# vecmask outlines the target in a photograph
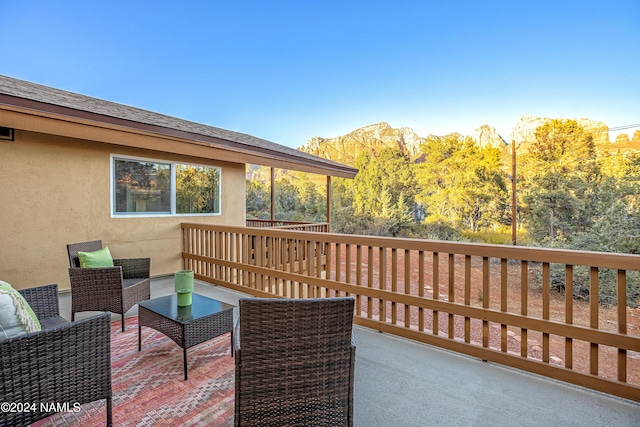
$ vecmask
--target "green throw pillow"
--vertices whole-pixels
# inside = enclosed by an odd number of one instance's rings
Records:
[[[92,268],[113,267],[114,265],[113,260],[108,247],[103,247],[105,248],[96,251],[90,252],[85,252],[79,251],[78,255],[81,267],[86,268]]]
[[[0,339],[7,338],[27,333],[41,331],[41,326],[34,312],[22,295],[9,284],[0,280]]]

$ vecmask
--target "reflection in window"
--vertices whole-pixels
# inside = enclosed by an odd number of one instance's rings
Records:
[[[151,160],[130,159],[113,157],[113,180],[112,184],[113,198],[113,215],[131,215],[178,214],[185,215],[220,214],[221,210],[220,196],[221,192],[221,169],[217,167],[159,162]]]
[[[170,182],[170,165],[168,164],[117,159],[115,163],[114,177],[115,181],[115,213],[170,213],[171,207]]]
[[[220,199],[219,195],[220,185],[220,172],[219,168],[178,164],[176,167],[176,213],[180,214],[197,213],[220,213]]]

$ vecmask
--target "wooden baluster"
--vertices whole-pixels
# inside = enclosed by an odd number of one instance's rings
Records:
[[[617,313],[618,333],[627,335],[627,296],[626,287],[627,283],[625,270],[617,270]],[[627,350],[619,348],[618,351],[618,381],[627,382]]]
[[[471,255],[465,255],[465,286],[464,303],[467,307],[471,305]],[[470,343],[471,327],[471,321],[470,317],[465,316],[464,336],[464,340],[466,343]]]
[[[379,276],[378,280],[379,284],[379,289],[386,290],[387,285],[386,262],[387,264],[386,255],[386,248],[382,247],[379,247],[378,263],[379,271]],[[379,313],[379,320],[386,323],[387,321],[386,305],[386,301],[381,298],[379,300],[379,305],[378,309]]]
[[[542,311],[543,309],[542,317],[545,321],[550,319],[550,264],[546,262],[542,266],[543,276],[543,280]],[[542,337],[542,346],[543,350],[542,359],[544,363],[549,363],[550,355],[550,338],[549,333],[543,332]]]
[[[521,263],[521,315],[527,316],[528,306],[528,261],[523,260]],[[521,328],[521,357],[528,357],[528,330],[525,328]]]
[[[432,259],[432,298],[436,301],[440,299],[439,294],[439,252],[433,252]],[[439,312],[436,310],[432,310],[432,332],[435,336],[439,334]]]
[[[321,244],[325,249],[325,256],[324,254],[325,264],[324,266],[319,272],[321,276],[323,274],[326,279],[330,279],[330,276],[332,268],[332,244],[326,242]],[[322,297],[330,297],[330,290],[324,286],[321,291],[322,291]]]
[[[342,282],[342,244],[336,242],[335,247],[335,282]],[[335,290],[334,295],[337,297],[342,296],[344,293]],[[332,269],[328,268],[327,276],[329,276],[331,270]],[[327,279],[332,279],[329,277],[327,277]]]
[[[425,291],[424,293],[425,285],[425,273],[424,269],[425,265],[425,256],[424,251],[418,251],[418,269],[419,279],[418,292],[418,296],[423,297],[425,296]],[[424,315],[424,310],[421,306],[418,309],[418,328],[420,332],[424,331],[425,322]]]
[[[315,263],[315,259],[316,253],[315,242],[308,240],[307,243],[308,252],[307,250],[307,277],[314,277]],[[310,287],[309,284],[305,284],[305,298],[311,298],[315,297],[315,287]]]
[[[508,297],[507,295],[508,289],[507,285],[508,281],[508,267],[506,259],[501,259],[501,312],[507,312],[507,305]],[[507,352],[508,348],[508,342],[507,325],[501,324],[501,352]]]
[[[351,244],[346,243],[345,248],[345,282],[350,284],[352,279],[352,269],[351,254],[352,256]],[[350,296],[352,294],[348,292],[347,291],[346,296]]]
[[[410,273],[411,269],[411,250],[405,249],[404,253],[405,271],[406,272],[404,279],[404,291],[405,295],[411,295],[411,277]],[[410,305],[405,303],[404,306],[404,327],[409,328],[411,324],[410,317]]]
[[[356,249],[356,284],[358,287],[362,287],[362,246],[357,244]],[[362,302],[361,295],[358,293],[356,296],[356,314],[360,316],[362,315]]]
[[[487,309],[490,308],[490,261],[489,257],[482,257],[483,262],[482,265],[483,277],[482,281],[483,291],[482,290],[483,296],[483,308]],[[489,322],[485,320],[482,320],[482,343],[483,347],[488,348],[489,346],[490,336]]]
[[[373,288],[373,276],[374,268],[373,270],[374,260],[373,254],[374,252],[372,246],[368,246],[368,254],[367,277],[367,285],[369,288]],[[367,316],[370,320],[372,318],[373,308],[373,298],[367,296]]]
[[[567,264],[565,267],[565,323],[569,324],[573,324],[573,266]],[[569,337],[565,337],[565,367],[569,369],[573,368],[572,364],[573,358],[573,340]]]
[[[589,296],[590,304],[590,328],[599,329],[599,288],[598,267],[590,267],[590,292]],[[598,375],[598,369],[599,349],[597,343],[590,343],[590,373],[594,375]]]
[[[455,303],[455,256],[452,252],[449,255],[449,270],[448,279],[449,283],[448,298],[448,302],[451,304]],[[448,326],[448,336],[451,340],[455,338],[455,331],[454,314],[449,313],[448,318],[449,319]]]
[[[300,275],[304,275],[305,268],[304,267],[307,249],[307,241],[301,239],[297,241],[297,246],[298,254],[297,252],[298,262],[298,272]],[[298,298],[304,298],[304,294],[305,288],[304,284],[298,281]]]
[[[261,267],[265,267],[265,240],[264,236],[256,236],[256,266]],[[257,279],[256,288],[259,290],[264,290],[264,274],[261,273],[257,275]]]
[[[397,248],[393,247],[391,251],[391,270],[392,268],[391,277],[391,291],[395,293],[397,292],[398,276],[398,253]],[[391,323],[396,326],[397,323],[397,304],[394,299],[391,303]],[[409,272],[405,271],[403,275],[405,275]]]

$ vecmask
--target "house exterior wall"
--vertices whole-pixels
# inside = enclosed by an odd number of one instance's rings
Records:
[[[235,225],[245,225],[245,165],[241,163],[219,162],[190,156],[178,155],[26,131],[15,129],[15,141],[0,141],[0,189],[0,280],[4,280],[19,289],[50,283],[58,283],[60,289],[69,289],[67,243],[101,239],[115,258],[151,257],[152,276],[170,274],[182,267],[182,245],[181,222]],[[177,216],[130,218],[112,218],[110,200],[111,158],[112,154],[221,167],[222,179],[221,202],[221,214],[213,216]]]

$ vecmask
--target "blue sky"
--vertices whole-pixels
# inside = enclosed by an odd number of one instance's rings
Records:
[[[640,0],[447,1],[443,0],[279,1],[188,1],[141,0],[79,1],[5,0],[0,3],[2,22],[0,74],[249,134],[296,148],[313,136],[334,137],[383,120],[394,127],[411,127],[420,135],[468,134],[483,123],[495,127],[506,140],[522,114],[600,120],[613,127],[640,123]]]

